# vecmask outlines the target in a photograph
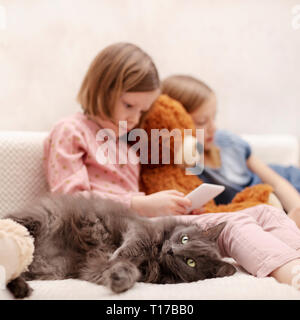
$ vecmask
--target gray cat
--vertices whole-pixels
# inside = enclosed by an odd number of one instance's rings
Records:
[[[81,279],[106,286],[116,293],[124,292],[133,286],[136,281],[152,283],[171,283],[190,282],[210,278],[227,276],[235,273],[235,269],[232,265],[221,260],[216,240],[226,224],[224,222],[216,226],[205,230],[194,224],[182,223],[171,217],[167,217],[160,219],[150,219],[141,217],[117,202],[102,199],[91,196],[90,200],[80,195],[58,195],[48,194],[24,209],[6,216],[25,226],[35,240],[35,247],[34,258],[29,270],[8,284],[8,288],[16,298],[23,298],[30,295],[32,290],[25,280],[51,280],[73,278]]]

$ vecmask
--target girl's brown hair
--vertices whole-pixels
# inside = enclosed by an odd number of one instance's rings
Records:
[[[158,72],[150,56],[141,49],[135,45],[130,43],[117,43],[109,46],[102,50],[93,60],[85,76],[78,94],[77,99],[86,114],[93,116],[100,116],[106,118],[111,119],[116,102],[122,92],[143,92],[157,90],[160,86],[160,82]]]
[[[201,106],[204,101],[213,93],[212,89],[206,84],[200,80],[187,75],[175,75],[169,77],[162,81],[161,88],[162,93],[165,94],[181,103],[189,113],[191,113]]]

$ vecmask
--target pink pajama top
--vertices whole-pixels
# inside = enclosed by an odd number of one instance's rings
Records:
[[[112,163],[102,164],[96,156],[98,150],[99,156],[99,147],[106,141],[96,141],[96,133],[103,128],[97,123],[89,118],[81,112],[77,112],[76,114],[65,118],[56,123],[52,129],[49,135],[44,142],[44,165],[48,184],[51,192],[68,193],[76,193],[80,192],[87,196],[91,192],[103,198],[109,198],[121,202],[130,208],[132,196],[146,195],[139,191],[139,178],[140,164],[129,161],[125,164]],[[117,146],[116,149],[120,158],[136,157],[125,142],[116,137]],[[110,152],[106,152],[105,156],[109,157]],[[123,144],[122,148],[118,148],[119,144]]]

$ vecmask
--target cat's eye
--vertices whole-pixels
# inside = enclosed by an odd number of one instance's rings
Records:
[[[182,235],[181,242],[183,244],[187,243],[189,239],[187,235],[184,235],[183,237]]]
[[[196,266],[196,263],[193,259],[189,258],[186,260],[187,265],[193,268]]]

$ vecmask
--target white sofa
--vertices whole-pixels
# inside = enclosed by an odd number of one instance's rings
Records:
[[[40,281],[31,281],[30,285],[34,290],[32,295],[29,299],[34,300],[65,299],[70,300],[77,299],[106,300],[131,299],[135,300],[170,299],[178,300],[225,299],[300,299],[300,292],[288,285],[280,284],[272,278],[254,278],[237,265],[238,271],[235,275],[228,277],[174,285],[160,285],[137,283],[130,291],[117,295],[112,293],[105,287],[78,280]],[[47,190],[47,184],[44,177],[42,162],[43,155],[42,144],[47,132],[0,132],[0,218],[6,213],[20,208],[27,203]],[[254,152],[267,162],[272,162],[287,165],[291,164],[298,165],[299,152],[297,139],[292,136],[261,136],[246,135],[242,136],[251,144]],[[0,299],[12,299],[11,295],[6,289],[0,290]]]

